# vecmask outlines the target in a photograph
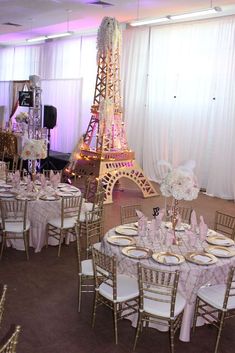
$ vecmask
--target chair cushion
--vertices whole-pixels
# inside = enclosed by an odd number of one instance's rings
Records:
[[[23,228],[23,221],[8,221],[6,222],[5,223],[5,228],[6,232],[15,233],[22,233],[24,229]],[[30,221],[28,220],[26,220],[26,229],[24,230],[29,230],[30,226]]]
[[[223,303],[226,289],[226,285],[224,284],[220,284],[218,285],[208,286],[204,286],[199,289],[198,293],[198,297],[205,301],[206,302],[210,305],[218,309],[222,309],[223,307]],[[230,297],[228,301],[227,309],[234,309],[235,307],[235,297]],[[234,289],[233,292],[234,294]]]
[[[94,276],[93,265],[92,260],[90,259],[85,260],[81,261],[81,274],[87,276]]]
[[[158,316],[166,318],[170,318],[170,303],[168,303],[160,302],[149,299],[144,298],[143,308],[145,312]],[[178,316],[184,309],[186,302],[185,298],[179,293],[177,293],[175,306],[174,317]],[[154,293],[150,295],[154,297]],[[157,293],[156,296],[157,298]]]
[[[138,281],[134,278],[132,278],[126,275],[117,275],[117,302],[123,302],[139,296],[139,294]],[[112,287],[108,286],[106,283],[102,283],[99,288],[99,293],[106,298],[112,301],[113,299],[113,292]]]
[[[64,219],[63,229],[67,229],[72,228],[75,226],[76,219],[77,221],[76,217],[71,217],[67,218],[64,218]],[[48,221],[48,225],[49,224],[57,228],[61,228],[61,217],[57,217],[59,218],[55,218]]]

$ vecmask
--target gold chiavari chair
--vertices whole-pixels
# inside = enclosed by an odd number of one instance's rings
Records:
[[[2,151],[0,153],[0,161],[4,161],[5,159],[6,152],[6,148],[4,147]]]
[[[125,224],[135,222],[138,220],[138,217],[136,213],[136,210],[142,210],[142,206],[138,204],[136,204],[132,205],[120,206],[120,212],[121,224]]]
[[[82,197],[80,196],[73,196],[69,197],[62,197],[61,202],[61,209],[60,216],[52,219],[48,219],[47,228],[46,247],[48,247],[48,238],[53,237],[59,241],[58,256],[59,258],[61,251],[61,246],[64,239],[68,234],[76,235],[75,228],[77,221],[78,223],[80,213]]]
[[[5,343],[2,343],[4,344],[0,346],[0,353],[16,353],[16,347],[18,342],[18,338],[21,328],[20,326],[16,326],[14,331],[10,337],[11,338],[7,339]]]
[[[138,312],[139,292],[137,280],[126,275],[121,274],[117,274],[116,261],[116,257],[107,255],[93,248],[92,247],[92,252],[95,277],[95,297],[93,310],[92,327],[95,325],[96,311],[97,307],[103,304],[111,309],[113,313],[114,328],[115,334],[115,343],[118,344],[118,338],[117,321]]]
[[[83,195],[85,202],[89,202],[93,203],[95,198],[95,194],[96,196],[97,192],[101,192],[105,190],[103,190],[102,182],[96,178],[92,176],[90,176],[86,178],[85,182],[85,186],[84,190]]]
[[[79,228],[80,227],[76,226],[76,231],[77,249],[78,271],[78,312],[82,311],[81,310],[82,293],[93,293],[94,295],[94,281],[95,277],[94,276],[94,272],[92,260],[91,258],[87,259],[87,251],[85,254],[85,259],[83,259],[81,246],[81,238],[79,234]],[[101,248],[101,244],[99,241],[98,243],[90,244],[91,248],[95,246],[95,249],[100,250]],[[92,236],[92,240],[94,239]]]
[[[18,170],[21,172],[23,168],[23,159],[21,159],[19,155],[14,155],[12,163],[12,167],[11,171],[14,173],[17,169]]]
[[[135,350],[138,338],[143,327],[143,324],[156,323],[169,328],[170,340],[170,349],[171,353],[174,353],[174,337],[176,330],[180,327],[184,308],[186,304],[186,301],[182,295],[177,291],[179,276],[179,271],[169,271],[151,268],[138,263],[138,269],[139,287],[140,295],[139,314],[134,345],[134,350]]]
[[[181,206],[180,206],[176,209],[178,209],[178,212],[181,218],[181,221],[186,223],[190,224],[191,218],[191,214],[193,210],[192,208]],[[169,205],[166,206],[166,211],[167,219],[170,219],[171,217],[171,206]]]
[[[219,211],[216,211],[215,215],[214,230],[219,231],[217,232],[222,233],[227,236],[233,239],[234,241],[235,237],[235,216],[233,216],[223,213]]]
[[[23,239],[26,253],[27,260],[29,260],[29,238],[30,222],[27,217],[27,200],[14,200],[0,199],[0,204],[2,224],[2,231],[1,229],[2,237],[2,243],[1,250],[0,259],[2,259],[3,252],[5,244],[8,239]]]
[[[103,235],[104,212],[103,201],[104,203],[104,191],[100,191],[95,194],[95,198],[94,202],[91,207],[87,209],[87,204],[84,205],[85,210],[81,209],[78,225],[79,227],[79,233],[81,237],[85,238],[87,257],[89,257],[90,249],[90,245],[96,242],[100,241]]]
[[[1,324],[4,310],[4,305],[6,297],[7,285],[3,285],[3,286],[0,299],[0,326]]]
[[[9,182],[13,181],[12,180],[13,174],[17,171],[19,171],[21,176],[22,176],[23,172],[23,159],[21,159],[19,155],[15,154],[13,157],[12,162],[9,162],[8,167],[6,179]]]
[[[1,179],[7,182],[9,170],[10,162],[3,162],[1,163],[0,164],[0,179]]]
[[[209,323],[215,326],[218,330],[214,353],[218,353],[218,348],[222,332],[224,326],[225,320],[235,316],[235,267],[231,267],[229,271],[226,284],[221,284],[209,286],[202,286],[198,291],[197,295],[194,318],[193,321],[193,332],[195,332],[196,323],[198,317],[202,317]]]

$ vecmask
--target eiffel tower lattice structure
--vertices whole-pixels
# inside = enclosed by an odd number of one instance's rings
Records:
[[[112,196],[114,185],[120,178],[124,177],[133,181],[141,190],[145,198],[158,195],[153,186],[144,173],[136,161],[134,153],[128,147],[122,115],[120,88],[120,31],[118,22],[113,18],[105,17],[102,22],[98,32],[97,42],[98,46],[97,61],[97,73],[94,98],[91,110],[91,118],[82,142],[74,155],[76,160],[72,160],[73,172],[80,176],[94,176],[102,185],[105,191],[105,203],[112,203]]]

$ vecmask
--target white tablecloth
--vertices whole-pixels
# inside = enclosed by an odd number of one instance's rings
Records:
[[[46,200],[41,200],[38,195],[38,199],[28,201],[28,218],[30,221],[30,246],[34,248],[36,252],[40,252],[46,241],[46,227],[49,220],[50,219],[60,216],[61,206],[61,197],[57,200],[52,201]],[[9,245],[11,245],[18,250],[24,250],[24,245],[23,240],[11,240]],[[49,242],[50,245],[58,245],[58,242],[54,238],[50,237]],[[73,194],[77,196],[81,195],[81,191],[78,189]],[[68,184],[64,185],[69,188]]]
[[[156,262],[151,258],[140,260],[136,260],[123,255],[121,251],[122,247],[116,245],[112,245],[106,241],[108,236],[117,235],[114,229],[109,230],[103,239],[102,248],[106,253],[116,255],[118,259],[118,272],[127,274],[131,276],[137,277],[137,265],[138,261],[146,265],[162,269],[174,270],[178,269],[180,272],[180,276],[178,289],[186,299],[187,303],[184,313],[180,334],[180,340],[187,342],[190,341],[190,332],[194,310],[194,306],[198,290],[202,285],[222,283],[226,282],[228,271],[230,266],[235,264],[235,257],[229,258],[220,258],[214,265],[197,265],[186,261],[180,265],[169,265],[171,266],[162,265]],[[139,236],[135,237],[137,245],[145,246],[153,250],[155,253],[163,250],[161,247],[156,235],[155,237],[141,237]],[[188,239],[190,233],[186,232],[177,232],[181,238],[181,246],[171,246],[170,249],[172,252],[184,255],[191,250]],[[199,238],[196,244],[197,250],[202,250],[207,244],[206,242],[200,243]],[[137,317],[133,315],[132,322],[133,326],[136,326]],[[161,228],[165,233],[164,224]]]

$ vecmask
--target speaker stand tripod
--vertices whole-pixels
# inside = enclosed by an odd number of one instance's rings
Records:
[[[50,130],[52,129],[47,129],[47,135],[48,139],[47,148],[47,156],[45,160],[44,161],[41,166],[41,170],[45,169],[48,170],[57,170],[57,169],[53,163],[51,162],[50,157],[50,142],[51,136],[51,132]]]

